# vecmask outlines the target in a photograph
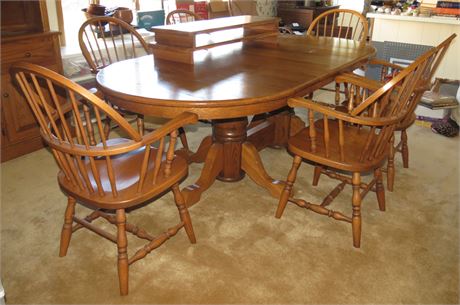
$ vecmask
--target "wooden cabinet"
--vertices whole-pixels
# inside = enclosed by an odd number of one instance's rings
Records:
[[[296,2],[289,2],[290,7],[285,5],[283,2],[279,2],[277,12],[278,10],[278,17],[280,17],[282,21],[285,25],[289,25],[293,23],[298,23],[301,27],[305,27],[307,29],[312,21],[321,14],[326,11],[339,8],[340,6],[309,7],[297,6],[291,6]]]
[[[23,61],[35,63],[53,70],[62,73],[62,65],[58,37],[59,33],[49,31],[46,9],[46,3],[42,1],[1,1],[1,29],[2,33],[1,44],[1,156],[2,162],[33,151],[42,148],[43,144],[40,137],[38,125],[24,97],[20,94],[11,78],[9,71],[12,64]]]

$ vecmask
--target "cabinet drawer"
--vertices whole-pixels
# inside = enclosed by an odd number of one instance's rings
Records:
[[[4,43],[2,46],[2,72],[8,69],[10,64],[21,61],[25,61],[35,63],[42,65],[53,63],[56,59],[54,47],[53,39],[50,35],[49,37],[43,37]]]

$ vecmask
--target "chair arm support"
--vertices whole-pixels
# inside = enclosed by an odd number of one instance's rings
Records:
[[[51,147],[56,149],[58,145],[61,151],[77,155],[92,157],[114,156],[130,152],[151,144],[157,141],[181,127],[188,124],[197,123],[198,117],[195,113],[184,112],[168,122],[161,127],[142,137],[141,141],[129,140],[117,143],[106,148],[95,146],[89,148],[84,145],[76,144],[71,145],[62,143],[53,136],[50,136],[41,130],[41,134],[44,139],[49,145]]]

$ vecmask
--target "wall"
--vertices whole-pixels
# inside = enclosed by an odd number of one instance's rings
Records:
[[[377,41],[389,41],[400,42],[424,45],[436,46],[453,33],[457,33],[457,38],[454,40],[444,58],[435,76],[452,79],[460,80],[460,62],[457,55],[460,54],[460,20],[427,18],[423,17],[412,17],[392,16],[377,14],[369,14],[367,15],[375,17],[372,40]]]
[[[349,9],[354,10],[360,12],[362,12],[364,7],[364,0],[336,0],[336,3],[341,6],[339,7],[342,9]]]

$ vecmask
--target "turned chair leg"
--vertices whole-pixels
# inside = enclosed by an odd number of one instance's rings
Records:
[[[61,257],[66,256],[70,241],[72,234],[72,229],[73,219],[75,211],[76,200],[73,198],[69,196],[68,198],[68,202],[64,218],[64,222],[61,233],[60,248],[59,256]]]
[[[390,141],[389,154],[387,162],[387,189],[392,192],[393,190],[395,175],[394,159],[395,157],[394,136],[395,135],[392,135]]]
[[[352,199],[352,226],[353,242],[353,246],[360,249],[361,233],[361,205],[360,182],[361,184],[360,177],[360,172],[353,172],[352,183],[353,192]]]
[[[107,117],[104,120],[104,122],[103,131],[106,138],[107,139],[108,139],[110,134],[111,128],[111,118],[109,116],[105,116]]]
[[[187,150],[188,151],[190,150],[189,147],[186,135],[184,128],[180,127],[178,131],[179,131],[179,137],[181,141],[183,148]]]
[[[340,103],[340,83],[335,83],[335,105],[339,105]]]
[[[374,172],[374,176],[376,180],[376,193],[379,207],[380,211],[385,211],[386,207],[385,198],[385,193],[384,186],[382,180],[382,173],[380,168],[376,168]]]
[[[128,294],[128,275],[129,269],[127,247],[126,222],[126,217],[124,209],[117,209],[116,212],[117,237],[118,259],[118,272],[119,280],[120,294],[123,296]]]
[[[280,218],[282,216],[292,190],[293,185],[296,179],[296,175],[299,168],[302,160],[300,156],[295,156],[293,162],[292,166],[288,175],[286,183],[281,194],[279,202],[275,216],[276,218]]]
[[[172,188],[173,193],[176,205],[179,211],[179,215],[181,220],[184,224],[184,227],[187,235],[191,243],[194,244],[196,243],[196,240],[193,228],[192,223],[187,207],[186,207],[184,198],[182,193],[179,188],[178,184],[174,184]]]
[[[316,165],[314,169],[314,173],[312,185],[315,186],[317,186],[319,181],[320,176],[322,171],[322,166]]]
[[[401,149],[403,164],[404,169],[409,167],[409,156],[408,139],[406,129],[405,129],[401,131],[401,141],[402,145]]]
[[[347,100],[351,99],[350,98],[350,92],[348,87],[348,83],[347,83],[342,84],[344,85],[344,95]]]
[[[136,120],[137,127],[140,134],[142,137],[144,134],[144,128],[145,130],[144,121],[144,117],[141,115],[137,115]]]

